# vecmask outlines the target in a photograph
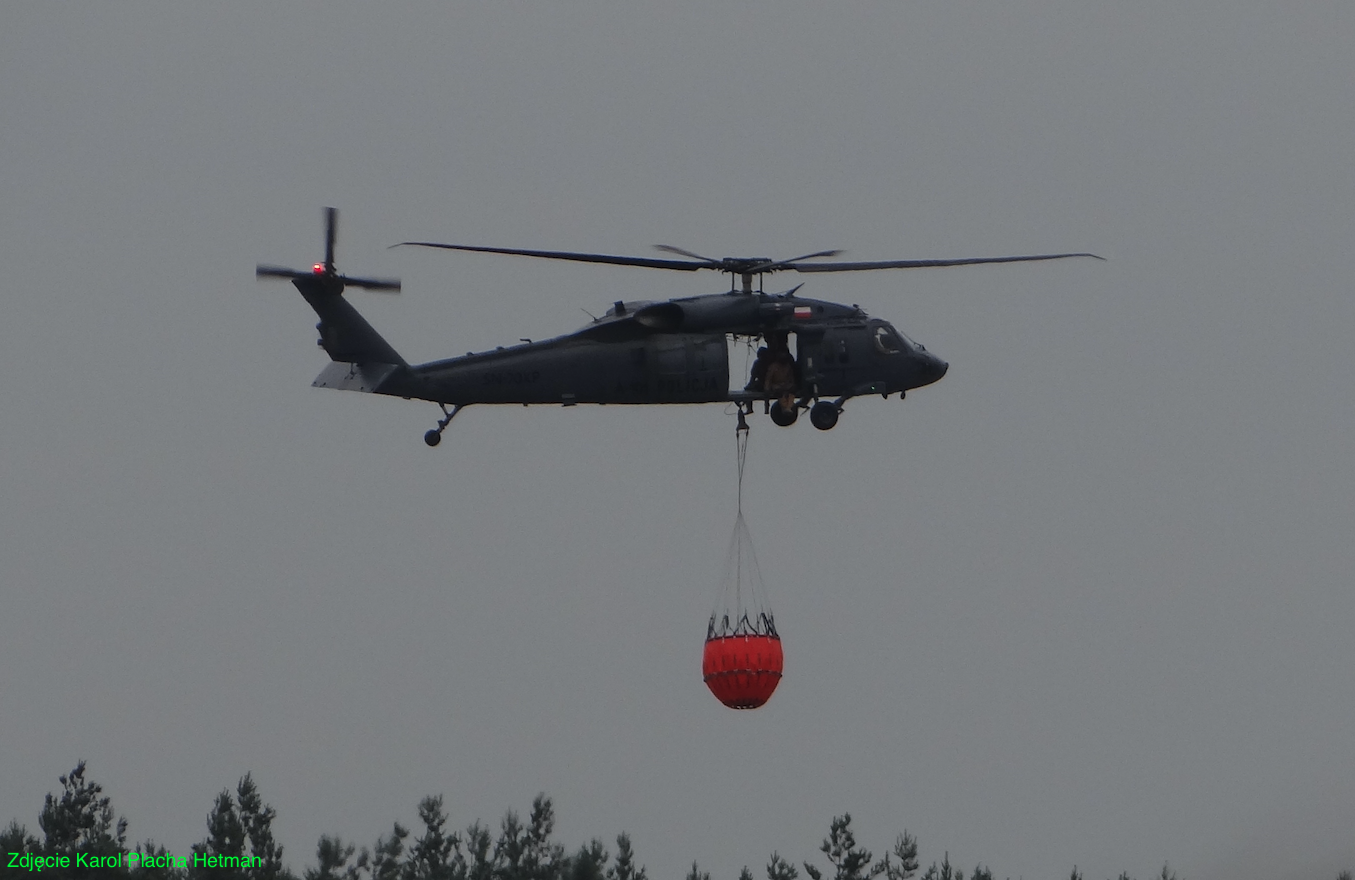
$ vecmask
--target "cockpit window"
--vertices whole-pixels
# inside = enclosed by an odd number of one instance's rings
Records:
[[[876,348],[883,353],[890,354],[898,353],[906,350],[907,346],[894,328],[883,322],[874,326],[872,336]]]

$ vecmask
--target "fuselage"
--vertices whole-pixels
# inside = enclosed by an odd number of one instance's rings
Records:
[[[881,319],[872,318],[856,307],[783,295],[718,294],[659,303],[619,302],[605,316],[569,335],[407,367],[380,384],[396,383],[402,388],[382,387],[380,391],[452,404],[659,404],[724,402],[749,396],[730,387],[728,337],[755,337],[782,330],[793,334],[800,377],[799,396],[806,399],[901,392],[936,382],[946,372],[946,364]]]

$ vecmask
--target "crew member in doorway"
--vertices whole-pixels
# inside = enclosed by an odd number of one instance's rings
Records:
[[[800,383],[798,366],[788,347],[788,331],[780,330],[767,333],[767,349],[766,364],[763,383],[763,391],[767,396],[779,399],[782,409],[788,411],[795,406],[795,393]]]
[[[760,392],[764,391],[767,368],[770,362],[769,350],[765,345],[758,349],[750,374],[750,379],[745,387],[746,391]]]

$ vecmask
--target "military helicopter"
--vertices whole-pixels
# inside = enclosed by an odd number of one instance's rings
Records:
[[[805,409],[818,430],[833,429],[848,399],[873,394],[899,394],[937,382],[949,365],[886,322],[853,306],[796,296],[800,286],[772,295],[761,290],[762,277],[776,272],[843,272],[1101,257],[1080,253],[954,259],[859,262],[808,262],[839,255],[832,249],[788,259],[736,257],[713,259],[670,246],[656,246],[676,259],[472,246],[410,240],[398,245],[682,271],[714,270],[732,276],[729,291],[663,301],[616,301],[604,316],[567,335],[421,364],[408,364],[341,295],[347,287],[398,293],[400,281],[339,275],[334,262],[338,211],[325,207],[325,259],[305,271],[259,264],[256,277],[289,279],[319,316],[319,344],[333,360],[313,382],[314,386],[426,400],[438,404],[444,416],[423,436],[427,446],[438,446],[444,430],[461,409],[473,404],[737,404],[741,421],[759,401],[775,425],[791,426]],[[731,390],[728,337],[766,341],[744,390]]]

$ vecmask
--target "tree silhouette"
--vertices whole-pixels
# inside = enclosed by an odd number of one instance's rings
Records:
[[[464,833],[464,855],[461,850],[462,842],[460,838],[454,836],[453,841],[456,852],[454,860],[457,880],[493,880],[495,869],[492,853],[493,842],[488,828],[477,820],[467,827]]]
[[[580,849],[573,857],[565,874],[566,880],[606,880],[606,863],[610,856],[601,841],[595,838]]]
[[[693,861],[691,869],[686,876],[686,880],[710,880],[710,873],[700,871],[697,861]]]
[[[63,789],[59,798],[48,793],[38,823],[46,836],[40,848],[44,855],[58,855],[70,857],[74,863],[77,853],[99,856],[125,854],[126,818],[115,818],[108,796],[100,797],[103,787],[85,779],[86,762],[81,760],[69,774],[59,777]],[[71,867],[69,877],[104,876],[104,870]]]
[[[238,782],[236,792],[237,800],[233,800],[229,790],[224,789],[218,794],[207,820],[208,837],[192,847],[193,856],[224,856],[243,860],[247,855],[260,861],[247,867],[227,867],[199,864],[197,859],[190,857],[187,877],[191,880],[295,880],[294,876],[284,868],[281,861],[283,849],[273,838],[271,826],[277,811],[262,802],[251,774],[247,773]]]
[[[835,869],[834,880],[866,880],[885,871],[884,863],[872,867],[872,852],[858,847],[850,827],[851,817],[848,812],[832,820],[829,837],[824,840],[820,848]],[[805,871],[815,880],[822,880],[822,873],[810,863],[804,862]]]
[[[4,832],[0,832],[0,852],[7,853],[15,852],[22,853],[26,852],[33,853],[39,852],[41,845],[37,838],[28,833],[26,827],[20,825],[17,820],[12,820],[9,826]]]
[[[338,836],[321,835],[317,846],[315,867],[304,870],[304,880],[649,880],[645,866],[639,866],[629,834],[617,835],[615,859],[598,837],[590,840],[571,855],[554,837],[555,816],[551,800],[544,793],[535,797],[527,823],[511,809],[502,816],[497,837],[478,819],[457,834],[448,832],[443,796],[426,796],[417,806],[423,833],[408,844],[411,832],[398,822],[370,848],[359,848]],[[217,795],[207,818],[207,837],[192,847],[193,855],[251,857],[241,868],[197,865],[191,857],[176,859],[150,839],[136,845],[131,855],[148,857],[146,866],[139,858],[125,859],[122,868],[43,868],[47,878],[126,877],[136,880],[297,880],[282,864],[283,849],[271,832],[277,812],[263,801],[250,773],[238,781],[234,795],[226,788]],[[47,793],[39,818],[43,839],[37,838],[16,820],[0,832],[0,853],[76,856],[129,855],[126,845],[127,820],[116,815],[101,786],[87,779],[84,761],[60,778],[60,794]],[[948,851],[919,877],[918,841],[906,830],[899,834],[891,851],[878,861],[855,840],[849,812],[831,819],[829,834],[818,847],[831,867],[831,875],[807,861],[802,865],[810,880],[966,880],[964,872],[951,865]],[[765,867],[767,880],[799,880],[800,870],[773,850]],[[979,863],[967,880],[995,880],[991,869]],[[685,880],[712,880],[694,860]],[[1155,880],[1179,880],[1175,871],[1165,862]],[[738,880],[754,880],[747,866],[738,873]],[[1350,871],[1342,871],[1336,880],[1355,880]],[[1084,880],[1074,865],[1069,880]],[[1133,880],[1123,871],[1117,880]]]
[[[888,880],[908,880],[914,876],[919,868],[918,855],[918,845],[916,839],[905,830],[897,838],[892,853],[886,855],[882,862],[883,868],[882,872]],[[891,855],[897,860],[892,860]]]
[[[964,880],[963,870],[953,869],[949,861],[948,854],[948,850],[943,857],[943,861],[939,869],[935,861],[923,875],[922,880]]]
[[[501,833],[494,850],[494,859],[497,866],[496,877],[500,880],[550,880],[558,875],[564,856],[564,847],[550,841],[555,821],[551,799],[539,794],[534,800],[528,826],[523,826],[516,811],[507,811],[501,823]],[[629,839],[626,838],[625,854],[629,857]],[[632,880],[628,874],[619,880]],[[628,860],[626,870],[631,869]]]
[[[395,821],[390,837],[379,836],[369,860],[369,852],[364,847],[358,861],[359,868],[367,871],[367,876],[373,880],[399,880],[402,873],[402,862],[401,858],[404,853],[404,840],[410,831]]]
[[[277,813],[272,807],[263,803],[250,774],[246,773],[238,784],[237,795],[240,821],[249,839],[250,853],[258,862],[257,866],[246,871],[246,876],[253,880],[278,880],[287,875],[281,861],[283,849],[274,839],[270,828]]]
[[[643,866],[636,869],[634,861],[634,856],[629,835],[622,831],[617,838],[617,855],[613,867],[609,868],[607,874],[608,880],[648,880],[645,868]],[[545,796],[538,796],[539,801]]]
[[[360,880],[360,868],[359,864],[349,865],[349,860],[354,856],[355,846],[351,844],[345,845],[341,838],[322,835],[317,846],[317,868],[305,870],[304,880]]]
[[[460,865],[454,864],[453,854],[459,855],[456,835],[447,835],[443,829],[448,819],[443,809],[443,797],[426,796],[420,803],[418,809],[420,819],[424,824],[424,835],[416,839],[408,854],[401,876],[402,880],[456,880],[457,876],[464,877],[464,862]]]
[[[784,859],[774,850],[766,867],[767,880],[795,880],[798,876],[798,869],[784,860]]]
[[[147,839],[144,843],[138,844],[126,860],[129,866],[128,875],[139,880],[182,880],[187,872],[174,868],[173,863],[165,859],[169,854],[165,847],[156,845],[153,840]]]

